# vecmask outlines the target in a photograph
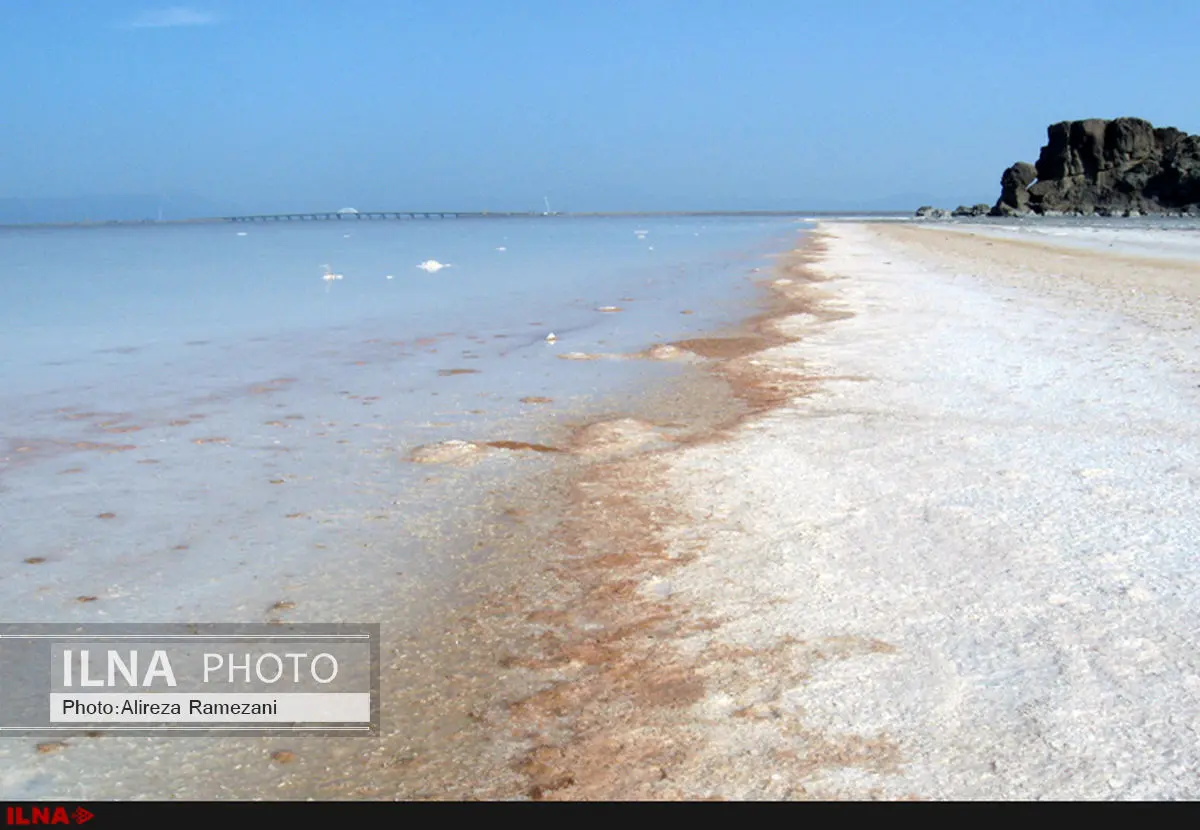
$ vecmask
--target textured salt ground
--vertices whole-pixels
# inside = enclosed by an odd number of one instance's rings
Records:
[[[1052,294],[1076,306],[1119,311],[1158,327],[1187,328],[1194,324],[1200,299],[1200,231],[1186,230],[1099,229],[1082,227],[1055,232],[1066,236],[1027,233],[1018,239],[1005,238],[1004,228],[974,227],[926,227],[876,224],[871,227],[885,238],[906,244],[913,255],[947,269],[986,277],[995,282]],[[1097,250],[1091,236],[1114,240]]]
[[[1108,254],[1118,251],[1123,255],[1160,260],[1178,260],[1195,262],[1200,259],[1200,223],[1196,219],[1177,219],[1103,220],[1090,224],[1083,220],[1036,220],[1023,224],[1006,224],[992,220],[976,223],[951,224],[945,227],[950,230],[962,230],[972,234],[1038,243],[1048,243],[1055,248],[1082,249]]]
[[[819,327],[796,321],[797,342],[759,356],[768,367],[804,360],[816,374],[865,378],[853,381],[826,380],[812,393],[739,430],[733,441],[674,454],[664,470],[669,499],[684,518],[663,531],[681,550],[705,541],[695,559],[670,577],[674,596],[723,623],[712,636],[682,643],[684,653],[720,644],[760,655],[775,651],[774,665],[746,685],[719,671],[691,711],[715,775],[698,774],[689,789],[734,798],[1193,798],[1200,789],[1200,620],[1200,508],[1200,349],[1188,294],[1196,268],[1071,253],[1073,266],[1045,247],[894,226],[842,225],[822,228],[826,254],[813,268],[851,317]]]
[[[471,666],[494,660],[504,674],[480,677],[453,702],[471,720],[454,752],[427,746],[406,757],[405,785],[421,797],[580,799],[885,799],[1192,798],[1197,791],[1200,664],[1195,646],[1200,442],[1195,339],[1177,324],[1192,312],[1184,305],[1159,329],[1138,318],[1146,297],[1175,304],[1172,269],[1126,274],[1140,293],[1121,300],[1086,294],[1055,260],[985,243],[945,251],[937,236],[897,238],[889,227],[847,225],[824,228],[819,248],[782,261],[777,313],[719,343],[693,343],[746,406],[742,416],[648,454],[618,455],[562,482],[563,516],[526,536],[552,535],[559,544],[542,559],[550,566],[485,599],[470,618]],[[1096,258],[1083,271],[1117,279],[1125,264]]]

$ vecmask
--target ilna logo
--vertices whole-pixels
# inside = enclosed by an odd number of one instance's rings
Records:
[[[7,825],[76,824],[82,824],[91,820],[95,815],[82,807],[77,807],[69,813],[64,806],[32,806],[27,808],[22,806],[7,806],[6,811]]]

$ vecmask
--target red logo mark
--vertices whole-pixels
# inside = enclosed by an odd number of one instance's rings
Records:
[[[7,806],[6,811],[7,824],[11,826],[16,825],[71,824],[83,824],[92,819],[94,814],[80,806],[70,813],[62,806],[33,806],[28,808],[19,806]]]

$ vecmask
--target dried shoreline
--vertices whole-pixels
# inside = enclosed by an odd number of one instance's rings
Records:
[[[696,734],[687,712],[706,695],[706,676],[716,667],[743,672],[756,660],[772,659],[715,644],[700,654],[687,653],[697,635],[703,638],[721,625],[672,593],[671,575],[697,555],[666,542],[669,529],[682,520],[668,500],[663,461],[682,448],[724,443],[742,425],[813,387],[820,380],[797,368],[766,368],[756,356],[795,340],[777,325],[786,318],[804,318],[819,324],[844,319],[848,312],[829,306],[807,264],[820,256],[820,240],[809,235],[801,248],[783,254],[768,281],[769,307],[733,330],[670,344],[703,360],[701,371],[674,396],[647,401],[639,418],[602,419],[577,426],[567,442],[576,462],[519,495],[507,494],[493,509],[511,523],[487,529],[494,553],[474,576],[478,586],[505,585],[451,622],[438,638],[435,626],[420,639],[455,645],[437,650],[435,679],[450,662],[462,667],[442,689],[412,702],[429,718],[455,723],[454,729],[413,747],[396,777],[400,797],[443,799],[681,799],[697,797],[686,781],[690,764],[706,761],[704,736]]]
[[[1197,537],[1193,487],[1200,478],[1200,437],[1186,415],[1196,410],[1194,306],[1187,301],[1188,267],[1051,249],[1039,258],[1019,243],[882,225],[828,225],[780,262],[771,280],[773,308],[726,336],[673,345],[706,358],[707,403],[722,384],[732,405],[703,424],[678,424],[688,398],[663,408],[672,417],[580,426],[575,451],[601,441],[547,491],[505,495],[512,528],[498,531],[497,554],[479,574],[479,585],[509,584],[461,617],[453,638],[471,644],[444,691],[425,697],[426,712],[460,713],[457,728],[407,754],[395,780],[399,797],[550,800],[687,799],[1173,798],[1186,793],[1196,750],[1183,724],[1196,721],[1200,665],[1186,644],[1196,624],[1186,586],[1200,582],[1181,546]]]

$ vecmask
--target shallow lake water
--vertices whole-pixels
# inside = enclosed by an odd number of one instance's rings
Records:
[[[97,621],[152,622],[370,621],[379,603],[428,601],[449,563],[437,561],[428,544],[453,532],[452,502],[467,500],[484,479],[501,482],[511,469],[483,464],[473,479],[408,462],[414,446],[451,439],[530,441],[582,402],[668,378],[681,367],[648,360],[563,360],[561,353],[626,354],[733,322],[755,307],[754,269],[769,266],[768,254],[790,247],[803,224],[791,219],[592,219],[540,217],[525,219],[369,221],[0,230],[5,271],[0,277],[0,599],[9,622]],[[418,268],[432,259],[448,267]]]

